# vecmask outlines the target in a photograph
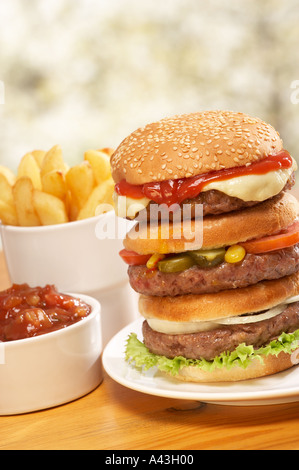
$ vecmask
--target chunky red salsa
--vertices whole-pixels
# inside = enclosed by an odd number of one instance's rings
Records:
[[[58,292],[54,286],[50,285],[43,287],[30,287],[26,284],[14,284],[12,287],[4,291],[0,292],[0,341],[4,342],[28,338],[55,331],[66,327],[77,322],[91,313],[91,307],[81,300]]]
[[[281,169],[286,169],[291,167],[293,162],[290,155],[287,151],[283,150],[275,155],[271,155],[260,161],[251,164],[238,167],[219,170],[192,177],[172,180],[172,179],[159,182],[146,183],[142,185],[133,185],[127,182],[124,179],[115,185],[115,190],[117,194],[135,199],[140,199],[145,197],[159,204],[164,203],[169,206],[176,203],[178,204],[187,199],[196,197],[201,192],[205,185],[213,181],[221,181],[244,175],[254,174],[258,175]]]

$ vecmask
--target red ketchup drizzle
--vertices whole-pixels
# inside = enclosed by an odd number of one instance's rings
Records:
[[[260,161],[248,165],[214,171],[205,174],[187,178],[164,180],[166,181],[146,183],[142,185],[133,185],[127,182],[124,179],[115,185],[115,190],[118,195],[125,196],[135,199],[140,199],[145,197],[159,204],[163,203],[169,206],[176,203],[179,204],[186,199],[195,198],[208,183],[215,181],[222,181],[244,175],[261,175],[273,171],[290,168],[293,162],[291,156],[285,149],[275,155],[271,155]]]

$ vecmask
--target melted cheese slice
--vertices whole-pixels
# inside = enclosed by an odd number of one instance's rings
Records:
[[[215,181],[207,184],[202,191],[217,190],[229,196],[238,198],[244,201],[263,201],[272,197],[279,193],[284,187],[292,173],[297,170],[297,164],[293,158],[293,163],[291,167],[287,169],[282,169],[264,174],[260,175],[245,175],[233,178],[223,181]],[[134,199],[129,197],[121,196],[114,192],[114,199],[116,215],[123,217],[134,218],[136,214],[147,207],[151,200],[145,197],[141,199]]]
[[[141,199],[135,199],[125,196],[119,196],[114,190],[113,196],[114,206],[116,215],[120,217],[125,218],[134,219],[139,212],[147,207],[151,200],[145,197]]]
[[[228,180],[211,182],[204,187],[203,191],[206,191],[214,189],[233,197],[237,197],[247,202],[250,201],[258,201],[260,202],[272,197],[279,193],[284,187],[293,171],[297,169],[296,163],[293,159],[293,166],[287,169],[282,169],[264,174],[260,175],[245,175],[238,177],[232,178]]]

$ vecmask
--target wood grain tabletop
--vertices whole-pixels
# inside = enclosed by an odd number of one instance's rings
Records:
[[[150,396],[121,386],[104,373],[104,380],[98,388],[86,396],[67,404],[51,409],[15,416],[0,416],[0,450],[136,450],[182,450],[186,451],[207,450],[299,450],[298,430],[299,424],[299,403],[262,406],[224,406]],[[3,255],[0,252],[0,286],[1,290],[10,286]]]

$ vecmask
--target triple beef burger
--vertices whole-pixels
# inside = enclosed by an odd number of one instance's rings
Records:
[[[139,310],[144,319],[141,340],[134,332],[129,336],[126,347],[126,357],[129,362],[145,370],[155,366],[161,371],[179,380],[198,382],[236,381],[273,374],[291,367],[296,363],[299,343],[299,203],[288,191],[293,185],[296,162],[284,148],[280,137],[273,127],[259,119],[240,113],[224,111],[208,111],[167,118],[138,129],[126,138],[111,157],[112,174],[115,181],[115,204],[118,215],[136,220],[136,224],[127,235],[120,255],[128,265],[128,274],[131,285],[139,294]],[[157,226],[152,230],[152,210],[163,205],[173,217],[155,219]],[[185,225],[185,208],[190,222]],[[198,206],[203,217],[198,219]]]

